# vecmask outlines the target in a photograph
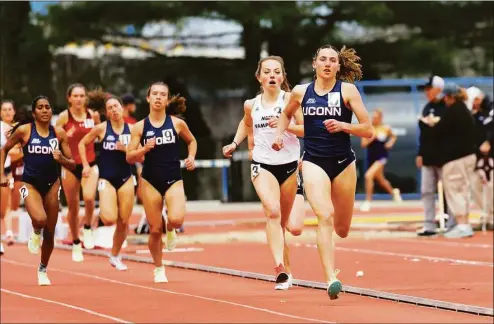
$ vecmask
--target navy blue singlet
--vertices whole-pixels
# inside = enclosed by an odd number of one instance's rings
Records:
[[[141,145],[144,146],[149,139],[156,138],[156,143],[155,147],[146,153],[142,173],[142,178],[145,179],[159,191],[162,196],[176,181],[182,180],[180,165],[178,135],[173,125],[172,117],[167,114],[164,123],[159,127],[154,127],[151,123],[148,116],[144,121],[143,132],[141,138]]]
[[[385,147],[388,137],[387,133],[381,128],[375,128],[376,132],[376,138],[368,145],[367,150],[367,161],[369,168],[375,161],[379,161],[383,164],[386,164],[388,157],[388,151]]]
[[[351,147],[350,135],[344,132],[330,133],[323,124],[323,120],[332,119],[347,123],[351,123],[352,117],[352,111],[345,105],[341,91],[342,85],[342,81],[338,80],[332,90],[325,94],[319,96],[315,91],[315,81],[310,83],[307,88],[303,99],[301,105],[304,117],[304,150],[303,157],[304,161],[309,161],[321,167],[328,175],[331,181],[352,162],[356,159]]]
[[[57,180],[59,176],[59,167],[53,157],[53,150],[59,149],[59,143],[53,126],[49,125],[49,134],[47,137],[43,137],[38,134],[34,121],[31,125],[31,132],[28,142],[24,145],[23,150],[24,171],[22,177],[22,182],[28,183],[34,186],[43,197],[48,193],[52,186]]]
[[[110,121],[106,121],[107,125],[105,135],[102,142],[98,165],[100,178],[105,179],[117,190],[131,177],[131,165],[126,162],[126,153],[116,149],[116,142],[119,141],[127,147],[130,142],[130,129],[127,123],[124,123],[124,128],[122,134],[117,134],[113,129]]]

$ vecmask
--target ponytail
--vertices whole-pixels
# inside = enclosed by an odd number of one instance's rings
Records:
[[[33,115],[33,112],[36,108],[37,103],[40,99],[44,99],[47,100],[50,105],[50,107],[52,107],[51,103],[48,97],[47,97],[43,95],[38,95],[40,96],[35,97],[32,102],[31,105],[31,111],[26,111],[25,115],[21,118],[18,122],[9,132],[9,138],[20,126],[31,123],[34,121]]]
[[[185,105],[186,99],[183,97],[178,96],[180,95],[176,95],[174,96],[173,96],[169,99],[168,104],[166,108],[166,113],[170,115],[182,115],[186,110],[186,103]]]
[[[11,137],[18,128],[23,125],[31,123],[34,121],[32,114],[26,113],[25,117],[19,120],[13,128],[12,127],[8,133],[8,137]]]

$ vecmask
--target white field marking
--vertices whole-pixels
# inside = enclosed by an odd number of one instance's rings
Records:
[[[397,240],[397,242],[424,243],[429,244],[433,244],[449,246],[469,247],[476,248],[481,248],[490,249],[494,248],[494,245],[490,244],[472,243],[453,242],[439,241],[424,239],[411,240],[407,239],[399,239],[401,240]]]
[[[192,252],[201,252],[205,250],[202,248],[196,248],[190,247],[188,248],[175,248],[174,250],[170,251],[166,249],[163,249],[162,252],[165,253],[173,253]],[[150,254],[150,251],[147,249],[139,249],[141,250],[136,250],[135,254]]]
[[[494,267],[494,263],[490,262],[476,261],[456,259],[448,258],[427,256],[421,255],[409,254],[390,252],[375,250],[371,250],[355,248],[337,247],[336,246],[336,250],[359,253],[379,255],[401,257],[408,258],[414,261],[427,260],[435,262],[442,262],[453,263],[461,265],[480,266]],[[318,245],[312,244],[299,245],[312,248],[317,248]]]
[[[267,309],[243,304],[233,302],[219,299],[212,298],[196,295],[168,290],[130,283],[93,275],[60,269],[52,268],[50,266],[50,271],[54,273],[54,271],[83,277],[95,279],[121,285],[155,291],[176,295],[184,296],[219,303],[230,305],[263,312],[284,317],[311,322],[324,323],[336,323],[323,320],[304,317],[283,313]],[[37,268],[37,266],[7,259],[2,259],[3,262],[26,267],[31,268]]]
[[[493,267],[494,265],[492,262],[473,261],[467,260],[454,259],[450,258],[434,257],[421,255],[407,254],[390,252],[382,251],[361,249],[349,248],[337,247],[338,250],[369,254],[392,256],[402,257],[414,259],[420,259],[427,260],[435,262],[443,262],[454,263],[463,265],[482,266]]]
[[[132,322],[124,320],[118,318],[103,314],[84,308],[68,304],[47,299],[28,295],[1,288],[0,290],[5,293],[7,293],[19,296],[24,298],[36,300],[58,305],[77,310],[107,319],[112,320],[119,323],[132,323]]]

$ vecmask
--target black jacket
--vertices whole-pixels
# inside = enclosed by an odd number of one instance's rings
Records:
[[[488,96],[485,97],[481,104],[481,110],[473,117],[476,121],[476,131],[478,132],[477,145],[478,143],[477,149],[484,141],[488,141],[490,143],[491,149],[488,155],[491,157],[494,157],[494,102],[490,100]]]
[[[451,106],[447,107],[441,119],[433,128],[439,139],[439,145],[437,148],[441,155],[441,165],[461,158],[467,156],[476,152],[475,141],[475,129],[474,120],[471,113],[465,104],[462,101],[458,101]]]
[[[421,121],[419,121],[419,127],[420,131],[419,140],[418,156],[421,156],[423,161],[423,165],[428,166],[441,166],[441,154],[438,150],[439,144],[439,140],[438,136],[431,126],[429,126]],[[435,116],[442,117],[446,107],[442,99],[440,101],[434,102],[428,102],[424,107],[422,112],[422,116],[425,117],[431,113]]]

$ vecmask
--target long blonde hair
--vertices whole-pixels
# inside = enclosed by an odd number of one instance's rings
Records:
[[[340,51],[331,45],[324,45],[319,48],[316,52],[313,58],[313,62],[316,60],[321,50],[329,48],[335,51],[338,55],[338,60],[341,66],[339,71],[336,76],[339,80],[346,82],[353,83],[361,79],[363,75],[362,68],[362,64],[358,63],[361,59],[357,54],[355,49],[351,48],[346,48],[345,44]]]

